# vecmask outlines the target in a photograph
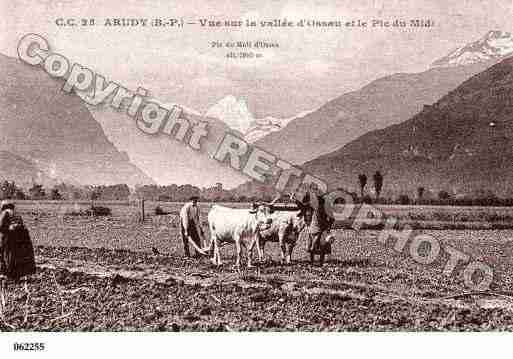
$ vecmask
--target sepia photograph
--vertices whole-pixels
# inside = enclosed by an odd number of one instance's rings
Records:
[[[7,353],[28,352],[52,353],[67,334],[83,335],[85,344],[94,332],[125,344],[144,336],[155,343],[185,340],[194,347],[205,339],[202,350],[237,341],[242,332],[274,333],[268,340],[286,340],[288,348],[320,332],[320,342],[337,332],[339,343],[355,340],[363,348],[381,334],[398,335],[398,343],[416,339],[415,350],[437,332],[441,341],[461,332],[510,333],[513,329],[513,129],[513,9],[512,0],[373,0],[295,1],[196,0],[182,1],[0,0],[0,341]],[[240,341],[254,347],[260,336]]]

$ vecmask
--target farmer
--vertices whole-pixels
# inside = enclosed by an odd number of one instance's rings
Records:
[[[12,279],[17,280],[24,276],[35,273],[35,263],[33,247],[28,231],[24,225],[22,219],[19,215],[15,215],[14,211],[15,207],[13,202],[5,200],[0,203],[0,274]]]
[[[325,201],[324,196],[327,194],[321,194],[319,190],[314,186],[310,191],[305,193],[302,201],[294,199],[296,203],[302,210],[307,227],[307,250],[310,254],[310,260],[313,265],[316,254],[320,256],[320,264],[322,267],[326,254],[331,254],[331,242],[326,239],[327,232],[329,232],[335,220],[327,215],[325,208]]]
[[[7,254],[8,240],[8,233],[10,224],[10,220],[14,214],[14,205],[12,202],[4,200],[0,206],[0,275],[6,275],[8,271],[7,266],[5,258]]]
[[[200,253],[197,249],[202,247],[202,238],[204,238],[204,233],[201,226],[200,213],[198,202],[199,196],[191,196],[189,202],[185,203],[180,212],[180,225],[182,238],[186,257],[190,257],[189,245],[189,241],[191,241],[194,248],[194,258],[199,257]]]

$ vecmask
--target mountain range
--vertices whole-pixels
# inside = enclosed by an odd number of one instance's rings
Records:
[[[191,183],[199,186],[208,187],[217,182],[224,184],[227,188],[236,186],[246,181],[247,177],[227,166],[222,165],[213,159],[219,143],[224,137],[226,133],[232,133],[251,142],[274,131],[279,131],[295,118],[279,119],[268,117],[261,119],[255,119],[244,100],[228,94],[203,114],[198,111],[179,105],[182,110],[181,116],[189,120],[192,124],[202,121],[208,124],[209,136],[202,141],[202,150],[196,151],[184,144],[176,141],[165,135],[150,136],[142,133],[127,115],[105,106],[101,107],[89,107],[92,114],[101,125],[108,137],[119,149],[130,154],[130,159],[159,183],[166,184],[172,183],[181,184]],[[167,104],[156,99],[149,99],[158,103],[165,108],[170,109],[177,104],[171,103]]]
[[[180,117],[187,119],[192,126],[200,121],[208,124],[208,136],[201,141],[201,150],[195,150],[186,144],[164,134],[148,135],[137,128],[134,120],[121,111],[117,111],[108,106],[90,106],[89,108],[94,117],[98,121],[108,137],[119,149],[130,154],[131,160],[160,184],[192,184],[202,187],[209,187],[218,181],[226,186],[235,186],[245,181],[246,177],[227,166],[221,164],[213,158],[219,144],[224,137],[226,133],[232,133],[239,137],[244,137],[241,133],[231,128],[222,121],[215,118],[202,116],[198,112],[180,106],[182,110]],[[168,104],[151,98],[151,100],[170,110],[175,104]]]
[[[297,118],[305,115],[312,111],[306,111],[292,117],[286,118],[278,118],[270,116],[262,118],[255,118],[248,108],[246,101],[243,99],[237,99],[234,95],[229,95],[224,97],[208,109],[204,116],[211,118],[216,118],[222,121],[228,126],[233,129],[240,132],[248,142],[254,142],[264,137],[273,132],[280,131],[292,121]]]
[[[22,63],[20,60],[0,55],[0,143],[0,164],[2,171],[0,178],[14,180],[20,185],[29,186],[34,183],[50,185],[60,182],[75,184],[109,184],[126,183],[130,185],[154,183],[152,179],[131,163],[126,153],[119,151],[106,137],[101,127],[96,121],[78,96],[65,93],[61,89],[63,83],[52,78],[41,69]]]
[[[208,156],[196,152],[184,145],[165,137],[144,136],[131,122],[127,127],[128,118],[110,109],[95,108],[91,111],[110,139],[120,149],[129,153],[132,160],[160,183],[192,183],[202,186],[209,186],[219,181],[229,188],[246,182],[246,178],[235,171],[212,160],[218,139],[226,132],[233,132],[258,146],[295,164],[301,164],[336,150],[367,132],[404,122],[423,109],[424,105],[433,103],[466,80],[497,62],[499,58],[483,58],[475,63],[456,66],[442,66],[442,60],[435,61],[438,65],[420,73],[398,73],[375,80],[359,90],[344,94],[330,101],[316,110],[287,119],[278,119],[271,117],[255,119],[244,100],[231,95],[224,97],[202,115],[197,111],[184,108],[184,115],[194,121],[207,121],[211,129],[211,135],[207,142]],[[484,47],[504,44],[491,40],[505,36],[493,31],[485,36],[489,41],[478,41]],[[473,46],[474,51],[482,51],[478,46]],[[209,176],[198,176],[199,171]]]
[[[344,94],[328,102],[316,110],[297,117],[280,130],[270,132],[255,141],[255,144],[295,164],[301,164],[337,149],[367,132],[403,122],[421,110],[425,104],[432,103],[467,79],[491,66],[513,50],[513,39],[510,33],[491,31],[481,39],[465,46],[434,62],[432,68],[420,73],[399,73],[383,77],[372,82],[358,90]],[[475,56],[475,61],[462,61],[469,58],[469,52],[477,54],[488,54],[488,56]]]
[[[513,196],[511,181],[513,173],[513,92],[513,58],[509,58],[472,77],[431,105],[424,106],[423,110],[405,122],[382,129],[369,132],[339,149],[309,162],[304,165],[305,169],[320,176],[334,186],[355,190],[358,184],[357,175],[365,172],[370,178],[376,169],[381,171],[385,178],[385,189],[388,194],[407,194],[414,197],[417,187],[423,187],[435,193],[440,190],[446,190],[456,195],[465,195],[490,191],[501,196]]]
[[[301,164],[337,149],[367,132],[405,121],[422,109],[424,105],[432,103],[473,75],[479,73],[494,63],[488,61],[465,66],[433,68],[423,72],[410,74],[400,73],[384,77],[376,80],[356,91],[344,94],[330,101],[315,111],[293,121],[281,131],[271,133],[256,141],[257,145],[295,164]]]
[[[509,133],[508,125],[495,119],[495,106],[505,111],[497,114],[501,118],[507,114],[508,89],[484,78],[495,76],[487,72],[497,67],[490,67],[513,53],[513,38],[509,32],[491,31],[479,40],[463,46],[435,61],[430,69],[420,73],[399,73],[380,78],[355,91],[341,95],[313,111],[284,119],[269,117],[255,119],[244,100],[231,95],[223,97],[204,114],[182,106],[182,116],[193,124],[199,121],[207,122],[210,134],[203,142],[203,150],[198,152],[166,135],[150,136],[142,133],[131,118],[108,107],[87,107],[78,96],[60,91],[62,84],[42,71],[0,54],[0,70],[4,75],[0,80],[0,132],[0,167],[18,181],[52,183],[63,181],[78,184],[104,183],[125,183],[132,185],[146,183],[190,183],[201,186],[210,186],[217,181],[231,188],[246,182],[246,177],[212,158],[225,133],[230,132],[295,164],[305,164],[306,169],[325,177],[332,185],[355,186],[355,173],[381,169],[390,181],[389,191],[413,190],[417,185],[433,188],[447,188],[456,193],[466,193],[480,187],[497,186],[497,193],[508,193],[507,185],[488,181],[477,174],[472,181],[470,168],[485,169],[485,173],[492,173],[498,162],[493,145],[509,143],[498,134]],[[490,114],[484,114],[466,102],[461,102],[454,92],[468,92],[464,87],[470,82],[476,87],[476,97],[471,99]],[[429,126],[429,122],[460,135],[469,136],[475,146],[453,136],[441,141],[444,134]],[[454,167],[466,174],[464,182],[452,171]],[[486,129],[486,136],[471,132],[475,128]],[[19,174],[9,172],[8,166],[20,168]],[[483,148],[489,144],[494,151],[486,154]],[[509,77],[506,60],[501,70]],[[461,131],[447,124],[449,117]],[[454,108],[467,116],[464,122]],[[406,126],[414,119],[419,122],[414,126]],[[402,173],[410,175],[409,181],[402,178]],[[486,91],[501,95],[486,96]],[[476,84],[475,77],[484,80]],[[161,104],[171,109],[173,104]],[[472,154],[472,161],[466,156]]]

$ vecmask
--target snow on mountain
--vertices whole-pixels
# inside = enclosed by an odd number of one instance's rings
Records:
[[[513,36],[510,32],[496,31],[489,31],[484,37],[474,42],[468,44],[453,51],[446,56],[439,59],[432,63],[432,67],[448,67],[466,65],[497,59],[498,60],[509,56],[513,54]]]
[[[232,129],[240,131],[248,142],[254,142],[272,132],[279,131],[283,129],[288,123],[297,118],[304,116],[313,111],[304,111],[292,117],[282,119],[269,116],[259,119],[255,118],[248,108],[246,102],[242,99],[238,99],[232,95],[226,96],[217,103],[208,109],[204,116],[216,118],[222,121]]]
[[[205,113],[205,117],[211,117],[216,118],[224,122],[231,128],[239,131],[242,133],[246,133],[254,120],[253,116],[249,110],[244,99],[237,99],[233,94],[225,97],[208,109],[209,110]]]
[[[252,143],[268,134],[269,133],[281,130],[283,127],[280,120],[272,117],[266,117],[262,119],[258,119],[254,120],[247,132],[243,135],[247,141]]]
[[[252,143],[264,137],[270,133],[282,130],[286,125],[295,119],[302,117],[314,111],[312,110],[308,111],[304,111],[294,116],[287,118],[281,119],[269,116],[261,119],[257,119],[253,122],[248,130],[245,134],[245,138],[248,142]]]

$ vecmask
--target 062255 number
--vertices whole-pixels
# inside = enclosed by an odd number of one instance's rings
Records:
[[[13,346],[14,351],[44,351],[45,349],[45,343],[14,343]]]

